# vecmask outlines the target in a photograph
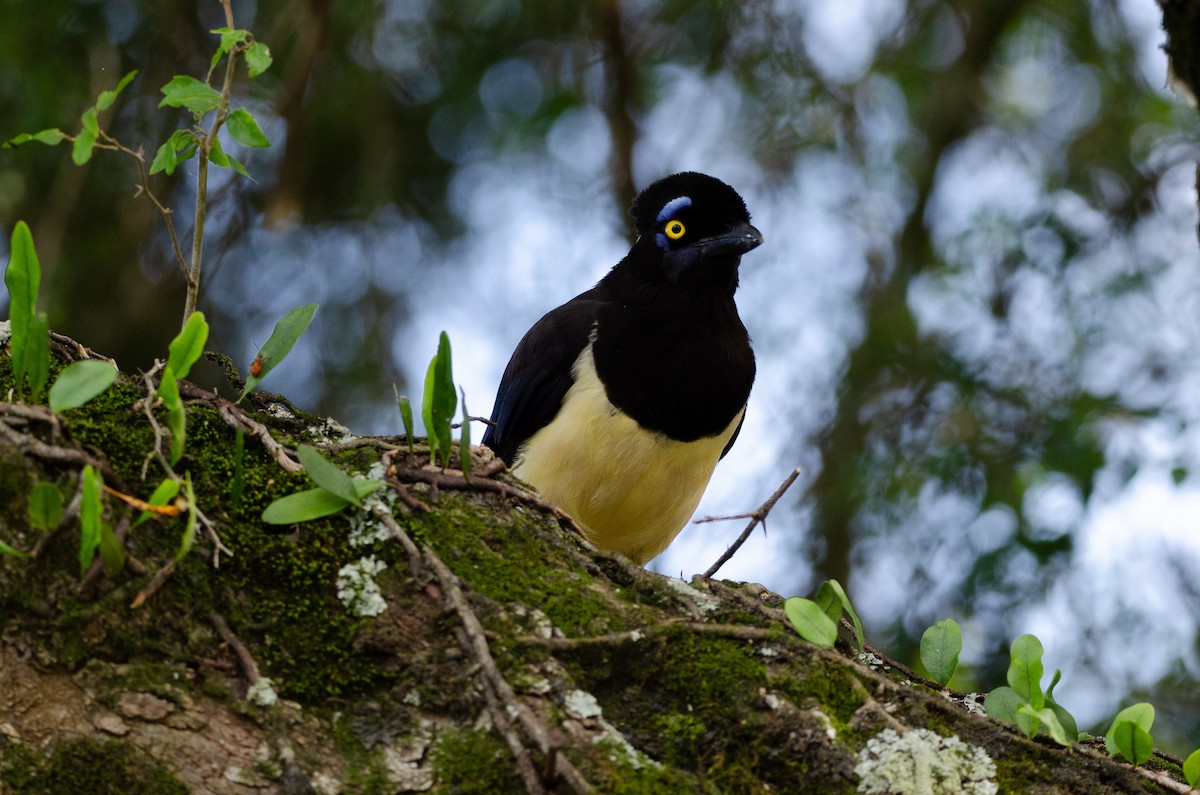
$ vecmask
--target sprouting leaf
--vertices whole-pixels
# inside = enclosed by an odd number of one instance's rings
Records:
[[[165,506],[177,496],[181,487],[181,483],[173,478],[165,478],[156,488],[147,502],[153,506]],[[150,511],[144,510],[131,525],[131,529],[153,518],[156,514]]]
[[[92,156],[99,129],[98,127],[97,112],[95,107],[90,107],[81,115],[81,130],[75,138],[72,151],[72,158],[75,164],[81,166],[89,161]]]
[[[63,499],[60,491],[54,483],[46,482],[40,482],[32,489],[29,500],[29,515],[30,523],[33,528],[46,532],[53,530],[57,527],[61,520],[63,512]]]
[[[1074,740],[1078,739],[1080,734],[1077,723],[1071,713],[1055,701],[1053,697],[1053,690],[1061,679],[1061,671],[1056,669],[1050,685],[1045,692],[1046,706],[1053,711],[1067,736]]]
[[[1191,787],[1196,788],[1200,783],[1200,748],[1190,754],[1184,762],[1182,769],[1186,780]]]
[[[1,541],[0,542],[0,554],[8,555],[14,557],[18,557],[25,558],[30,557],[30,553],[17,549]]]
[[[268,46],[260,42],[255,42],[247,48],[245,55],[250,78],[255,78],[267,70],[272,64],[273,60]]]
[[[13,376],[19,386],[27,375],[32,385],[37,382],[39,373],[44,370],[48,374],[49,356],[48,323],[44,343],[39,342],[42,329],[36,310],[41,278],[40,266],[30,229],[24,221],[17,221],[11,237],[11,253],[4,280],[10,296],[11,348]],[[40,393],[40,386],[35,386],[33,393]]]
[[[865,642],[861,621],[844,589],[836,579],[830,579],[823,583],[818,590],[817,599],[819,605],[823,603],[822,594],[831,594],[836,599],[836,603],[839,607],[838,612],[830,617],[836,626],[842,610],[850,617],[855,629],[857,649],[860,654],[863,650]]]
[[[960,626],[952,619],[945,619],[931,626],[923,633],[920,643],[920,659],[933,678],[940,686],[944,687],[956,671],[962,647],[962,638]]]
[[[100,528],[99,549],[105,570],[110,576],[117,573],[125,566],[126,550],[122,542],[117,537],[112,526],[106,522],[102,522]]]
[[[406,396],[398,396],[397,401],[405,433],[405,437],[411,452],[413,445],[415,432],[414,427],[414,419],[410,399]]]
[[[63,370],[49,390],[49,403],[52,410],[59,412],[80,407],[109,388],[117,376],[117,368],[110,363],[102,360],[93,359],[73,363]]]
[[[308,445],[300,445],[297,449],[297,457],[314,483],[344,500],[357,506],[361,505],[352,477],[340,468],[325,458],[319,451]]]
[[[246,108],[238,108],[227,116],[226,123],[231,136],[239,143],[245,146],[258,148],[270,146],[270,142],[262,132],[254,116]]]
[[[1010,666],[1007,673],[1007,681],[1017,694],[1036,711],[1040,711],[1045,705],[1045,699],[1040,683],[1044,670],[1042,660],[1044,651],[1041,643],[1035,636],[1027,634],[1014,639],[1010,654]]]
[[[137,70],[132,70],[121,78],[116,87],[111,90],[102,91],[99,96],[95,106],[97,111],[101,112],[109,108],[118,96],[137,74]]]
[[[36,398],[40,396],[48,380],[49,374],[50,353],[49,348],[49,324],[45,312],[38,312],[33,317],[29,327],[29,333],[25,352],[27,369],[26,373],[29,379],[30,393]]]
[[[1021,704],[1017,709],[1017,714],[1032,719],[1035,724],[1039,723],[1044,726],[1047,734],[1054,740],[1061,745],[1068,747],[1073,744],[1073,738],[1069,737],[1058,720],[1053,710],[1047,707],[1040,710],[1034,710],[1029,704]]]
[[[190,476],[190,472],[186,472],[184,476],[184,490],[188,506],[188,513],[179,548],[176,554],[176,560],[181,560],[190,550],[194,543],[198,521],[194,491]]]
[[[1135,721],[1131,720],[1116,720],[1109,729],[1105,737],[1105,744],[1111,756],[1120,755],[1134,765],[1140,765],[1149,760],[1153,753],[1153,739],[1149,732]]]
[[[1007,686],[1000,686],[988,693],[984,702],[985,711],[988,716],[1011,723],[1016,723],[1016,713],[1018,708],[1023,702],[1013,689]]]
[[[349,505],[348,501],[322,488],[318,487],[277,499],[266,507],[262,515],[262,520],[269,524],[290,524],[312,520],[336,513]]]
[[[50,128],[34,133],[22,133],[4,142],[0,148],[14,148],[31,141],[35,141],[47,145],[56,145],[64,140],[66,136],[62,131],[57,128]]]
[[[257,184],[257,182],[241,162],[231,155],[226,154],[225,157],[228,163],[228,167],[232,169],[236,173],[244,177]]]
[[[785,613],[797,631],[804,639],[826,648],[833,648],[837,637],[837,624],[827,616],[816,602],[800,597],[791,597],[785,601]]]
[[[210,162],[222,168],[231,168],[229,158],[225,153],[221,144],[219,138],[213,138],[211,144],[208,155]]]
[[[1149,733],[1154,721],[1155,715],[1154,707],[1149,703],[1141,702],[1122,709],[1115,717],[1105,736],[1105,745],[1109,754],[1113,756],[1120,754],[1134,764],[1143,764],[1152,752],[1152,740]],[[1148,751],[1144,746],[1150,746]],[[1145,756],[1140,755],[1144,750]]]
[[[459,447],[461,468],[465,478],[469,483],[472,463],[471,448],[471,436],[470,419],[465,398],[465,391],[460,386],[460,391],[462,410],[462,423],[460,433],[460,443]]]
[[[220,60],[225,54],[238,45],[243,44],[250,36],[250,31],[243,29],[234,29],[227,27],[222,27],[208,31],[220,36],[220,42],[211,60],[209,74],[214,70]]]
[[[160,89],[164,97],[157,106],[181,107],[193,112],[202,114],[215,109],[220,105],[221,94],[206,83],[188,75],[177,75]]]
[[[87,572],[93,562],[96,549],[100,543],[101,531],[101,520],[103,508],[101,498],[103,480],[100,474],[91,465],[86,465],[83,471],[80,510],[81,542],[79,556],[81,567],[81,576]]]
[[[202,356],[209,332],[209,327],[202,312],[196,311],[189,316],[182,329],[169,345],[169,354],[167,364],[177,379],[186,378],[191,366]]]
[[[440,333],[438,350],[430,363],[426,376],[422,413],[429,439],[433,458],[441,458],[443,467],[448,466],[451,452],[451,426],[457,403],[457,395],[453,381],[450,345],[448,336],[444,331]]]
[[[180,395],[177,380],[172,368],[168,365],[164,370],[157,394],[163,399],[163,403],[168,411],[168,425],[172,434],[172,444],[170,462],[173,466],[181,458],[184,447],[186,432],[186,415]]]
[[[269,338],[260,350],[261,368],[258,375],[251,374],[247,380],[238,402],[242,399],[281,361],[288,355],[295,343],[310,325],[318,305],[314,303],[295,308],[277,322]]]

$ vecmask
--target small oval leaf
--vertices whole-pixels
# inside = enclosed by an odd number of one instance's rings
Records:
[[[92,359],[73,363],[63,370],[49,390],[49,403],[52,411],[59,412],[80,407],[109,388],[117,377],[117,369],[109,362]]]
[[[837,626],[823,611],[817,603],[801,597],[791,597],[785,601],[785,613],[801,637],[813,643],[826,648],[832,648],[836,642]]]
[[[31,525],[36,529],[48,532],[56,528],[61,520],[63,509],[63,499],[60,491],[54,483],[42,482],[36,485],[30,494],[29,503],[29,516]]]
[[[957,668],[962,646],[962,638],[960,626],[953,619],[945,619],[928,628],[923,634],[920,643],[920,659],[935,681],[943,687],[947,684]]]
[[[324,457],[319,451],[308,445],[300,445],[297,449],[297,457],[315,484],[344,500],[357,506],[361,504],[352,478],[347,473]]]
[[[336,513],[348,506],[349,502],[326,490],[318,487],[287,496],[274,501],[263,511],[262,520],[270,524],[290,524],[312,520]]]

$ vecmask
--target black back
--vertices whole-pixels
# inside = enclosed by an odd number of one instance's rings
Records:
[[[595,287],[545,315],[522,337],[504,373],[484,443],[511,466],[522,444],[555,417],[573,381],[571,369],[595,328],[594,352],[597,372],[611,402],[645,428],[685,442],[721,433],[746,404],[756,370],[747,331],[738,316],[734,301],[740,252],[703,255],[693,241],[719,234],[738,224],[748,225],[749,216],[739,195],[718,179],[690,172],[661,179],[639,194],[632,209],[640,236],[630,251]],[[662,207],[684,195],[692,201],[676,214],[689,228],[688,237],[673,244],[660,234]]]

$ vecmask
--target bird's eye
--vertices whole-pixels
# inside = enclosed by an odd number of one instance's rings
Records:
[[[666,225],[664,229],[666,236],[672,240],[677,240],[684,236],[686,229],[683,223],[677,220],[671,220]]]

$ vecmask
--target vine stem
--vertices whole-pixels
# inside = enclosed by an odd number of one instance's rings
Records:
[[[206,211],[209,156],[220,129],[227,117],[232,84],[238,51],[236,46],[228,51],[224,81],[216,118],[210,130],[206,132],[201,128],[201,135],[198,156],[197,190],[191,266],[187,274],[187,291],[181,328],[196,309],[200,284],[204,227]],[[231,0],[220,0],[223,7],[227,26],[232,29],[234,24]]]

